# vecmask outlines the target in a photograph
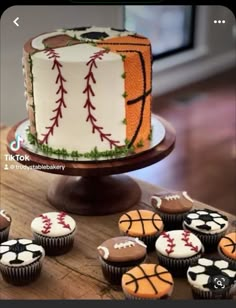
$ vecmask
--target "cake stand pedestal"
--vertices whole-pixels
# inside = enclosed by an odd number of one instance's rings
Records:
[[[47,196],[48,200],[55,208],[59,210],[81,215],[105,215],[119,212],[127,210],[131,207],[139,202],[141,195],[141,191],[138,185],[133,179],[126,175],[120,174],[130,171],[146,167],[163,159],[173,150],[175,143],[175,130],[169,122],[160,117],[154,116],[165,127],[165,135],[162,141],[148,150],[139,152],[129,156],[95,161],[71,161],[46,157],[25,149],[24,147],[20,147],[18,151],[14,151],[8,146],[8,152],[13,155],[28,155],[31,160],[23,160],[18,162],[28,166],[42,166],[39,170],[51,173],[61,174],[62,176],[54,180],[48,190]],[[17,128],[25,121],[22,121],[11,128],[7,137],[8,145],[15,139]],[[61,169],[52,169],[51,166],[61,166]],[[48,169],[42,167],[49,167]]]

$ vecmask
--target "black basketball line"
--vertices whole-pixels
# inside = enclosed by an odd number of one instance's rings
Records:
[[[233,241],[230,237],[225,236],[222,238],[228,239],[231,243],[223,246],[226,247],[232,247],[232,249],[231,253],[234,253],[236,249],[236,242]]]
[[[136,103],[140,101],[142,98],[143,100],[143,95],[140,95],[140,96],[134,99],[127,101],[127,105],[131,105]],[[152,88],[149,89],[149,90],[145,92],[144,96],[146,97],[151,94],[152,90]]]
[[[135,283],[135,288],[134,292],[136,293],[137,292],[139,287],[138,283],[138,279],[133,275],[132,274],[127,272],[128,273],[124,273],[127,275],[131,277],[132,278],[134,279],[132,280],[131,280],[128,282],[126,282],[126,286],[127,285],[131,283]]]
[[[173,285],[173,282],[171,282],[167,280],[166,280],[157,274],[163,274],[168,273],[170,272],[166,271],[159,273],[157,271],[158,265],[156,265],[154,270],[158,277],[158,278],[164,282],[169,283],[167,284]]]
[[[156,295],[157,293],[158,295],[158,290],[157,289],[153,283],[150,278],[152,278],[150,276],[145,273],[144,269],[140,266],[138,266],[141,271],[142,271],[143,275],[145,275],[148,281],[152,287]]]
[[[126,233],[129,231],[132,225],[132,218],[129,214],[125,213],[125,215],[130,219],[125,220],[125,222],[129,222],[129,226],[126,231]],[[120,221],[120,223],[124,222],[124,220],[122,221]]]
[[[143,234],[144,236],[145,232],[145,228],[143,220],[141,214],[139,210],[137,210],[138,215],[139,215],[142,228]]]
[[[157,231],[161,230],[156,226],[155,221],[156,221],[154,217],[155,217],[155,215],[157,214],[153,213],[152,220],[153,225]],[[162,219],[159,219],[160,222]]]

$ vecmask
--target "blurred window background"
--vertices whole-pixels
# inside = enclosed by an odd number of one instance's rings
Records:
[[[178,5],[164,6],[161,5],[137,6],[130,5],[132,6],[125,6],[124,22],[125,28],[134,31],[147,37],[151,40],[154,60],[175,54],[175,53],[190,49],[194,47],[194,32],[195,10],[193,6],[182,6]]]

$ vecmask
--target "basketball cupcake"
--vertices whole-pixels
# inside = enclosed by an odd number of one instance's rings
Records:
[[[153,211],[145,210],[132,210],[122,215],[119,220],[118,226],[121,233],[122,234],[134,237],[137,237],[147,245],[148,252],[155,249],[155,242],[157,238],[163,230],[164,226],[161,217]]]
[[[108,239],[99,246],[97,248],[100,262],[101,262],[103,274],[106,280],[113,284],[120,284],[122,275],[124,273],[133,267],[145,261],[146,255],[146,245],[141,241],[137,238],[123,236],[121,237],[116,237]]]
[[[4,280],[9,283],[15,285],[25,285],[30,283],[38,278],[41,272],[42,264],[45,254],[44,248],[41,246],[33,243],[33,241],[28,239],[14,239],[2,243],[0,246],[0,271]]]
[[[9,214],[7,214],[5,210],[1,209],[0,210],[0,245],[3,242],[7,241],[8,239],[11,223],[12,220]]]
[[[187,271],[187,278],[192,290],[193,297],[197,299],[228,299],[232,297],[232,291],[233,291],[236,279],[236,268],[231,265],[227,261],[219,259],[199,258],[195,264],[190,266]]]
[[[33,220],[31,224],[31,231],[32,229],[34,239],[36,243],[43,246],[45,250],[47,255],[60,255],[65,253],[69,251],[73,246],[74,241],[74,237],[76,230],[76,224],[74,219],[70,216],[63,212],[50,212],[48,213],[44,213],[40,215]]]
[[[151,204],[158,215],[162,218],[164,224],[164,228],[167,232],[167,230],[182,229],[183,220],[186,214],[192,209],[193,205],[193,201],[187,193],[186,191],[182,192],[166,192],[164,191],[157,194],[154,194],[151,198]]]
[[[228,226],[228,218],[217,211],[206,209],[202,210],[196,209],[188,213],[185,217],[183,223],[183,228],[192,232],[197,235],[203,244],[207,252],[212,251],[217,249],[217,246],[221,238],[226,234]]]
[[[233,232],[228,234],[227,234],[222,238],[221,239],[218,245],[218,252],[222,259],[224,259],[234,266],[236,266],[236,231]]]
[[[168,299],[171,295],[173,291],[174,286],[174,282],[172,276],[168,270],[161,266],[156,264],[142,264],[133,268],[127,272],[122,276],[122,289],[127,299],[151,300],[160,299]]]
[[[188,267],[192,264],[199,258],[204,251],[203,245],[196,235],[186,230],[173,230],[166,232],[164,231],[158,238],[155,245],[158,258],[159,264],[167,268],[171,272],[173,276],[185,276]]]

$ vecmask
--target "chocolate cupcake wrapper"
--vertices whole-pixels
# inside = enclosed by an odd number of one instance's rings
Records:
[[[161,265],[169,270],[173,276],[186,276],[186,274],[188,267],[196,262],[201,256],[201,252],[197,254],[194,256],[187,258],[181,258],[183,259],[177,258],[171,258],[164,256],[157,251],[156,251],[159,263]]]
[[[34,242],[44,247],[46,254],[52,255],[56,255],[64,253],[70,249],[73,245],[74,240],[74,236],[76,231],[75,229],[73,232],[65,236],[57,237],[47,237],[33,232]]]
[[[5,281],[12,284],[17,285],[23,285],[35,280],[39,275],[41,271],[43,259],[45,258],[41,257],[41,259],[33,263],[26,266],[19,267],[15,267],[7,266],[0,264],[0,270]]]
[[[229,262],[229,264],[235,266],[236,268],[236,260],[234,260],[228,257],[224,254],[223,253],[219,247],[218,248],[218,253],[222,259],[223,259]]]
[[[10,228],[10,226],[8,226],[8,227],[1,231],[0,232],[0,243],[2,243],[8,240]]]
[[[192,286],[191,285],[192,293],[193,297],[196,299],[228,299],[232,297],[232,296],[230,293],[230,288],[227,288],[222,290],[218,290],[214,292],[215,291],[206,291],[196,288]]]
[[[184,218],[187,213],[175,214],[170,214],[161,212],[157,210],[156,209],[157,214],[162,218],[164,225],[164,230],[167,230],[182,229],[182,225]]]

